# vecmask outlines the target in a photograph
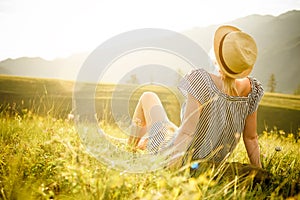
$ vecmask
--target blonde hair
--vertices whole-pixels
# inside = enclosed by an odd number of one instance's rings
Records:
[[[223,92],[231,96],[239,96],[236,86],[235,81],[235,79],[225,75],[220,68],[218,64],[214,53],[213,48],[211,48],[209,52],[209,56],[211,60],[212,64],[214,67],[214,72],[218,71],[221,76],[221,78],[223,82]]]
[[[223,74],[221,75],[222,77],[223,85],[223,89],[225,93],[231,96],[239,96],[236,86],[235,81],[235,79],[227,76]]]

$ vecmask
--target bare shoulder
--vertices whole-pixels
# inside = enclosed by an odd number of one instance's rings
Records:
[[[213,82],[217,87],[220,91],[222,88],[222,82],[221,77],[211,73],[209,73],[209,75],[211,78]]]
[[[241,79],[236,79],[236,86],[238,91],[241,97],[242,96],[248,96],[248,95],[251,91],[251,84],[249,78],[243,78]]]
[[[246,78],[236,79],[235,80],[236,87],[238,91],[239,96],[242,96],[247,97],[251,91],[251,83],[249,78],[247,76]],[[223,82],[220,76],[219,76],[209,73],[210,76],[212,80],[216,86],[219,90],[222,90],[223,84]]]

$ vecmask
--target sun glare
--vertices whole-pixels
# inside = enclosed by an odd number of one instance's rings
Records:
[[[300,8],[300,2],[295,0],[285,1],[281,0],[269,1],[238,1],[234,0],[224,1],[209,0],[201,1],[192,0],[184,2],[167,0],[163,1],[154,0],[147,2],[135,0],[123,1],[111,0],[113,1],[98,1],[94,0],[80,1],[61,1],[57,0],[49,1],[30,0],[26,1],[17,0],[5,1],[0,2],[0,12],[1,16],[0,23],[1,27],[0,48],[0,61],[9,57],[14,58],[25,56],[34,57],[39,56],[48,59],[53,59],[57,57],[65,57],[77,52],[91,51],[106,40],[118,34],[135,29],[144,28],[162,28],[174,31],[183,31],[194,27],[205,26],[227,22],[242,17],[252,14],[270,14],[277,15],[288,10]]]

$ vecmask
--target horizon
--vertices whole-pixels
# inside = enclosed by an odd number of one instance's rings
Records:
[[[78,51],[65,55],[59,55],[55,57],[51,57],[49,58],[44,56],[34,55],[32,56],[22,55],[15,57],[8,57],[1,59],[1,54],[0,57],[0,62],[8,60],[15,60],[25,58],[36,59],[40,59],[51,62],[51,61],[55,61],[63,59],[67,59],[74,56],[80,56],[84,55],[88,56],[94,49],[88,49],[90,50],[85,49],[87,50]],[[292,11],[300,11],[300,8],[299,10],[295,9],[291,9],[293,10],[288,10],[284,12],[277,15],[265,14],[252,14],[245,16],[237,18],[227,22],[223,22],[224,24],[229,23],[230,23],[233,21],[237,20],[251,16],[256,16],[254,15],[263,16],[268,16],[277,17],[281,15],[285,14]],[[197,26],[191,27],[188,29],[183,30],[179,33],[185,33],[183,32],[191,30],[194,28],[207,28],[211,26],[216,26],[220,24],[209,24],[211,25],[203,26]],[[98,46],[94,47],[97,48],[97,47]],[[109,39],[111,38],[106,38]]]
[[[48,61],[67,58],[75,54],[89,53],[102,43],[114,36],[131,30],[143,28],[158,28],[181,32],[197,27],[207,27],[212,25],[216,25],[228,22],[251,15],[271,15],[275,17],[292,10],[300,10],[300,0],[294,0],[286,1],[282,0],[277,0],[270,3],[266,1],[245,1],[241,2],[233,0],[224,2],[208,1],[204,3],[192,0],[182,4],[177,1],[168,1],[160,2],[155,0],[145,5],[141,2],[136,0],[132,0],[128,3],[112,1],[108,2],[99,2],[95,0],[81,1],[74,2],[70,1],[47,1],[42,3],[37,0],[30,0],[26,2],[19,0],[4,0],[0,2],[0,24],[3,28],[0,39],[1,46],[0,47],[0,61],[25,57],[31,58],[38,57]]]

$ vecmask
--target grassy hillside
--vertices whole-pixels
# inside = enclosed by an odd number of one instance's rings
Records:
[[[66,118],[68,114],[72,112],[72,96],[74,87],[74,83],[69,81],[64,81],[53,79],[40,79],[19,77],[7,76],[0,76],[0,110],[10,107],[11,111],[21,114],[25,110],[29,110],[34,113],[42,115],[49,115],[61,118]],[[125,104],[129,103],[129,112],[132,113],[139,97],[143,91],[153,91],[158,93],[164,105],[171,120],[176,124],[180,124],[180,101],[182,101],[182,96],[168,88],[157,86],[147,86],[139,87],[135,85],[125,85],[116,87],[115,85],[103,84],[96,86],[92,84],[84,84],[85,90],[83,90],[81,96],[84,97],[87,90],[96,90],[95,95],[95,102],[98,115],[104,119],[111,119],[111,109],[112,99],[115,108],[121,112],[127,112]],[[258,130],[260,134],[267,126],[269,130],[276,126],[278,130],[281,129],[287,132],[297,132],[300,125],[300,96],[272,93],[266,93],[260,104],[258,119]]]
[[[218,168],[208,168],[196,176],[191,173],[187,165],[179,171],[161,170],[154,172],[142,174],[130,174],[118,171],[104,165],[86,152],[82,145],[73,122],[67,119],[67,115],[72,109],[72,99],[73,83],[69,82],[50,79],[40,79],[0,76],[0,154],[1,158],[0,167],[0,199],[7,199],[110,199],[233,199],[281,199],[289,197],[300,198],[300,183],[299,130],[293,133],[284,131],[280,129],[270,129],[260,132],[259,142],[261,147],[263,167],[269,175],[263,182],[259,182],[251,176],[245,176],[239,172],[234,176],[226,174],[231,167],[222,166]],[[274,113],[276,107],[281,114],[288,110],[283,119],[299,119],[299,97],[267,93],[262,102],[260,109],[266,109],[261,113],[266,113],[264,119],[280,115]],[[129,102],[134,105],[141,92],[151,90],[159,93],[170,117],[174,121],[178,120],[179,105],[176,101],[176,95],[166,88],[155,86],[146,86],[138,89],[131,85],[122,86],[117,98],[126,97],[127,91],[132,91]],[[102,107],[110,102],[112,93],[116,90],[115,85],[99,85],[96,90],[96,99],[101,103],[97,104],[102,112],[108,112]],[[238,148],[226,162],[248,163],[245,148],[240,142]],[[116,136],[123,134],[111,123],[101,123],[102,128],[109,134]],[[91,89],[96,86],[85,84]],[[290,115],[290,111],[297,112]]]
[[[260,103],[261,106],[266,106],[280,108],[296,110],[300,111],[300,95],[292,95],[276,93],[270,93],[266,92]]]

